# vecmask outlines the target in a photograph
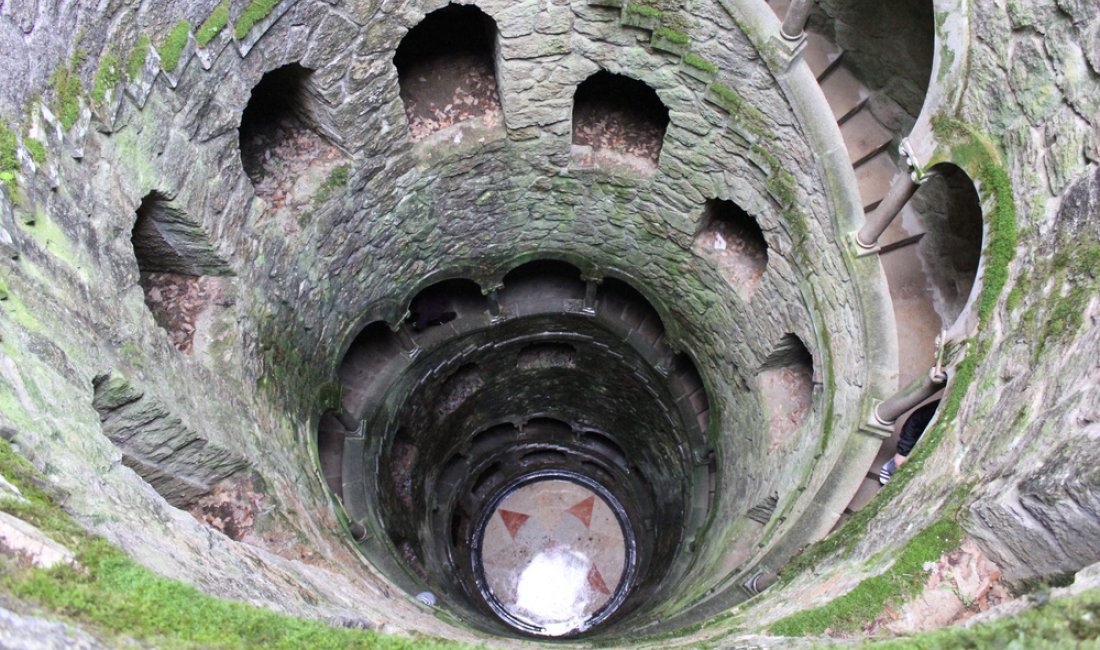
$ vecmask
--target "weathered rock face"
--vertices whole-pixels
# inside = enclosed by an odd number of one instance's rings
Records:
[[[17,142],[1,181],[0,423],[19,449],[69,494],[66,509],[154,570],[214,593],[308,616],[361,620],[467,638],[393,590],[438,586],[403,558],[393,531],[414,539],[421,517],[388,521],[378,510],[401,511],[400,498],[366,490],[359,509],[315,461],[318,423],[328,411],[339,424],[343,466],[383,477],[379,459],[400,460],[397,424],[380,417],[350,454],[345,443],[372,414],[340,419],[351,386],[337,370],[361,328],[375,322],[397,333],[397,354],[427,359],[397,381],[408,401],[384,405],[427,433],[401,444],[432,446],[444,369],[472,352],[412,335],[405,313],[415,295],[438,281],[464,277],[487,297],[476,345],[503,346],[502,331],[534,336],[570,330],[566,317],[515,326],[522,314],[501,309],[510,271],[525,262],[549,259],[570,263],[584,283],[571,317],[627,324],[618,339],[592,333],[596,348],[652,363],[641,382],[612,395],[616,366],[579,354],[571,371],[505,367],[496,356],[450,445],[462,449],[491,418],[531,418],[564,401],[576,426],[608,429],[670,371],[660,345],[636,345],[645,328],[600,312],[599,287],[619,280],[635,288],[659,315],[668,352],[686,354],[697,368],[708,406],[699,440],[649,424],[665,406],[655,397],[628,440],[662,437],[648,466],[673,467],[654,482],[688,513],[666,549],[670,575],[618,633],[664,630],[723,611],[764,587],[795,552],[834,527],[890,432],[866,425],[872,407],[897,387],[896,285],[890,285],[877,256],[857,256],[847,241],[863,220],[863,161],[882,151],[850,134],[805,65],[776,46],[778,19],[759,1],[662,3],[664,32],[650,15],[600,2],[479,2],[497,29],[492,51],[500,114],[412,136],[393,56],[405,33],[443,2],[322,2],[286,0],[250,25],[244,3],[231,3],[229,27],[172,45],[167,36],[178,16],[201,26],[217,4],[166,2],[140,6],[4,5],[0,22],[0,113]],[[971,485],[964,524],[1013,581],[1074,571],[1096,560],[1100,505],[1096,449],[1100,191],[1100,9],[1088,2],[980,3],[958,9],[913,1],[894,14],[873,3],[822,3],[821,31],[851,52],[851,69],[875,94],[874,113],[899,141],[923,112],[966,127],[936,131],[934,162],[952,163],[976,181],[985,234],[977,282],[975,238],[956,232],[952,189],[929,189],[913,206],[927,223],[923,259],[958,256],[923,269],[944,325],[959,315],[948,357],[953,405],[938,447],[851,553],[752,604],[762,623],[840,591],[882,566],[888,550],[934,519],[947,493]],[[669,115],[655,167],[627,151],[594,157],[574,146],[573,91],[599,69],[638,80],[653,89]],[[202,344],[181,355],[146,307],[140,272],[218,275],[228,297],[200,318]],[[696,250],[709,201],[731,200],[759,226],[767,261],[750,291],[724,273],[719,259]],[[184,511],[224,480],[254,476],[269,506],[244,544],[204,526]],[[282,81],[302,140],[278,143],[279,129],[242,144],[262,108],[248,103],[264,74],[289,64],[302,66]],[[762,375],[797,365],[797,396],[767,393]],[[606,392],[607,412],[586,419],[582,371],[594,377],[590,393]],[[1019,240],[1001,211],[1014,201]],[[969,62],[962,77],[943,72],[957,59]],[[916,21],[908,47],[892,37]],[[384,575],[363,567],[359,551]]]
[[[1095,171],[1070,186],[1052,223],[1047,241],[1038,248],[1047,256],[1032,276],[1019,279],[1028,286],[1047,284],[1012,310],[1019,318],[1008,328],[1004,352],[1007,362],[1000,379],[1005,382],[1001,399],[1014,405],[1009,415],[991,419],[991,435],[976,437],[976,446],[987,454],[985,479],[976,487],[971,528],[1015,580],[1070,573],[1100,558],[1094,539],[1100,530],[1100,489],[1093,448],[1099,434],[1097,390],[1098,366],[1088,351],[1097,345],[1095,296],[1100,272],[1097,268],[1100,237],[1097,220],[1100,215],[1100,171]],[[1078,363],[1047,357],[1060,349],[1083,355]],[[1050,279],[1043,283],[1041,272],[1048,272]]]

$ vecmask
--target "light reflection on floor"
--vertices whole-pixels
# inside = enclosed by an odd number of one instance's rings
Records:
[[[543,635],[560,636],[582,628],[612,597],[621,580],[625,559],[624,537],[617,518],[606,502],[592,490],[570,481],[553,479],[528,484],[516,490],[502,501],[486,526],[482,543],[482,563],[488,588],[508,613],[523,622],[543,628]]]

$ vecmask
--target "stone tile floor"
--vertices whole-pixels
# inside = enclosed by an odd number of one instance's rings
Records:
[[[488,588],[509,614],[523,622],[543,628],[543,635],[558,636],[580,629],[611,600],[622,579],[626,556],[624,535],[615,514],[604,500],[590,489],[567,480],[551,479],[528,484],[511,493],[500,504],[485,529],[482,544],[482,561]]]

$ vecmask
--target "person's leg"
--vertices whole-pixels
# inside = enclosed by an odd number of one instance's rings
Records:
[[[905,464],[910,453],[923,434],[938,406],[940,400],[936,400],[917,409],[907,420],[903,426],[897,447],[896,453],[881,469],[879,475],[880,484],[886,485],[895,470]]]

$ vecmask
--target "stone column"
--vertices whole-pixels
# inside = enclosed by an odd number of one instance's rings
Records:
[[[591,279],[585,278],[586,284],[586,289],[583,310],[587,313],[594,314],[599,283],[599,279]]]
[[[404,352],[410,357],[416,357],[420,351],[420,347],[415,341],[413,336],[406,321],[402,320],[396,332],[401,346]],[[406,313],[405,318],[409,315]]]
[[[484,294],[487,301],[490,317],[490,321],[494,323],[504,320],[506,316],[503,311],[499,301],[499,285]]]
[[[946,372],[941,368],[934,366],[927,374],[919,376],[891,397],[881,402],[875,407],[873,414],[877,424],[886,427],[892,426],[901,415],[913,408],[930,397],[944,386],[948,377]]]
[[[784,38],[791,41],[796,41],[801,39],[804,34],[804,29],[813,6],[813,0],[791,0],[781,28],[781,33]]]
[[[911,174],[906,173],[895,179],[887,193],[873,212],[866,218],[864,226],[859,230],[856,236],[856,242],[860,247],[869,249],[875,247],[879,238],[897,216],[919,188],[920,184],[914,180]]]

